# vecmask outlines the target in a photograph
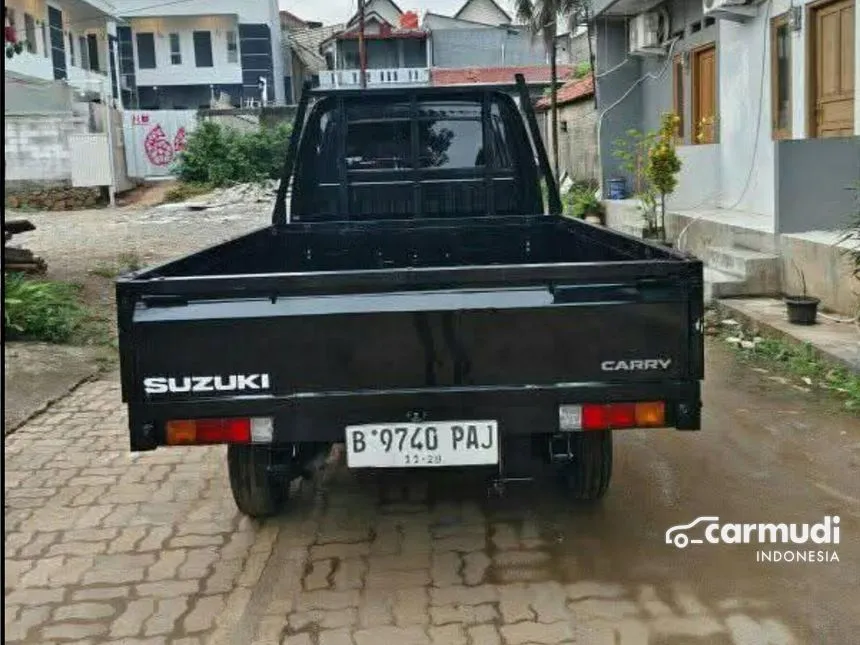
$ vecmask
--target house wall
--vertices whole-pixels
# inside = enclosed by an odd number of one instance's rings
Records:
[[[718,49],[718,92],[721,108],[719,122],[720,164],[722,175],[721,195],[714,205],[724,208],[739,210],[774,218],[775,209],[774,146],[771,131],[769,18],[778,14],[768,10],[769,4],[758,6],[759,16],[745,23],[737,23],[726,20],[719,21],[720,41]]]
[[[104,72],[108,69],[107,38],[107,16],[79,3],[51,2],[52,6],[62,11],[63,25],[63,52],[66,69],[66,79],[79,89],[100,92],[100,85],[108,79]],[[7,0],[3,5],[13,11],[14,25],[18,39],[30,41],[35,51],[26,50],[10,59],[4,59],[5,69],[25,76],[46,80],[55,80],[54,62],[51,55],[50,32],[48,22],[48,4],[43,0]],[[91,64],[84,68],[80,47],[80,37],[86,38],[90,35],[96,36],[97,48],[96,55]],[[34,18],[34,29],[29,35],[26,30],[25,13]],[[69,33],[72,37],[74,50],[70,49]],[[105,89],[108,95],[113,94],[109,86]],[[87,59],[89,63],[89,48],[87,46]]]
[[[258,80],[261,75],[267,78],[268,99],[280,103],[285,102],[285,67],[281,49],[280,17],[276,0],[251,0],[240,2],[232,0],[185,0],[180,3],[163,3],[154,6],[145,0],[116,0],[117,13],[131,22],[131,40],[137,85],[141,88],[216,85],[241,85],[244,96],[259,98]],[[153,70],[139,69],[136,36],[138,32],[152,32],[156,34],[155,42],[157,67]],[[193,30],[209,30],[212,41],[213,67],[197,67],[194,61]],[[180,33],[183,63],[174,66],[170,62],[169,33]],[[234,63],[227,62],[226,31],[237,31],[239,60]],[[168,89],[168,95],[172,96],[176,91]],[[197,90],[188,90],[196,96]]]
[[[457,16],[459,19],[493,25],[505,24],[509,24],[510,20],[504,14],[491,0],[473,0],[465,5]]]
[[[154,33],[156,69],[141,69],[137,63],[137,82],[139,86],[159,86],[226,84],[242,84],[241,45],[238,41],[239,23],[235,16],[223,16],[210,15],[193,17],[187,16],[132,19],[131,24],[133,35],[132,39],[135,61],[139,61],[137,33]],[[212,46],[212,67],[197,67],[195,59],[193,37],[193,31],[210,31]],[[170,33],[178,33],[180,41],[181,64],[171,64]],[[235,63],[227,62],[227,32],[234,32],[239,50]]]
[[[588,35],[586,30],[574,35],[569,33],[556,39],[556,59],[558,64],[576,64],[589,61],[589,56]],[[595,40],[592,35],[592,52],[595,48]]]
[[[398,39],[396,40],[368,40],[366,44],[367,69],[416,68],[428,67],[426,41],[422,39]],[[344,40],[337,42],[337,69],[358,69],[360,65],[358,40]]]
[[[73,133],[86,133],[88,129],[87,119],[82,117],[74,117],[70,111],[65,114],[4,115],[4,155],[5,161],[4,178],[5,182],[25,181],[42,182],[71,181],[69,135]]]
[[[776,230],[781,233],[793,233],[814,230],[842,230],[847,228],[857,207],[853,184],[860,181],[860,142],[855,137],[780,141],[775,143],[776,192],[777,213]]]
[[[512,32],[507,29],[477,27],[466,29],[439,29],[432,32],[431,41],[433,66],[443,68],[484,67],[539,65],[547,62],[545,49],[541,41],[535,39],[525,29]]]
[[[444,29],[467,29],[478,28],[482,26],[489,29],[495,25],[484,25],[474,22],[457,19],[447,16],[428,12],[424,17],[422,23],[422,27],[429,30]]]
[[[685,37],[674,46],[673,56],[713,41],[717,48],[718,145],[702,150],[691,142],[695,132],[692,121],[692,88],[690,64],[684,72],[685,142],[678,149],[684,165],[676,194],[669,200],[673,209],[731,209],[771,219],[775,230],[798,230],[796,226],[809,226],[809,207],[815,202],[821,215],[816,225],[828,227],[844,208],[845,191],[834,191],[834,185],[847,185],[858,176],[855,164],[818,156],[812,148],[785,147],[781,164],[776,157],[777,146],[772,137],[771,114],[770,19],[789,11],[791,0],[775,0],[756,5],[757,14],[743,23],[724,19],[705,27],[700,0],[670,2],[673,35],[683,30]],[[629,59],[620,69],[597,81],[601,111],[607,108],[622,93],[633,87],[625,101],[606,115],[601,126],[601,147],[604,179],[618,173],[618,162],[611,157],[612,141],[627,129],[652,130],[658,126],[661,113],[672,109],[672,67],[665,67],[670,58]],[[802,29],[791,34],[792,76],[792,137],[797,140],[807,136],[807,15],[804,11]],[[623,59],[625,48],[623,19],[598,18],[597,74]],[[860,141],[848,138],[844,143],[824,143],[822,147],[844,156],[860,150]],[[860,125],[860,82],[855,103],[855,125]],[[634,116],[628,102],[640,100],[641,112]],[[802,164],[816,165],[827,172],[806,172]],[[855,68],[860,68],[860,47],[855,47]],[[702,29],[692,35],[689,28],[701,20]],[[860,12],[855,10],[856,33],[860,33]],[[806,201],[789,196],[794,189],[805,196]],[[822,158],[829,159],[826,165],[819,164]],[[644,77],[636,88],[632,85]]]
[[[597,128],[602,180],[604,191],[610,178],[624,176],[632,180],[622,168],[622,161],[614,156],[615,142],[631,129],[642,129],[643,99],[641,90],[633,85],[640,79],[641,59],[627,56],[627,27],[624,19],[598,17],[595,22],[596,41],[595,66],[599,115]]]
[[[399,26],[400,13],[396,5],[389,0],[371,0],[365,4],[365,16],[375,13],[388,23],[395,26]],[[357,15],[349,23],[357,22]]]
[[[597,116],[592,96],[579,101],[561,106],[558,113],[559,127],[559,174],[566,172],[575,180],[597,180],[599,176],[599,165],[597,140],[596,138]],[[549,130],[548,124],[550,117],[548,110],[541,121],[545,121],[542,129],[544,133]],[[549,147],[550,142],[543,136]]]
[[[720,144],[708,144],[706,145],[687,145],[677,147],[677,153],[682,163],[678,178],[678,184],[675,191],[667,200],[667,207],[671,209],[684,210],[692,210],[704,207],[718,199],[721,193],[721,173]]]

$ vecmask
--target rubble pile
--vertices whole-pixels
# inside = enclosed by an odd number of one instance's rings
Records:
[[[278,180],[268,180],[260,183],[245,183],[217,189],[206,195],[196,197],[190,200],[176,204],[169,204],[165,206],[177,209],[198,210],[216,210],[239,204],[250,204],[259,203],[272,204],[277,194]]]

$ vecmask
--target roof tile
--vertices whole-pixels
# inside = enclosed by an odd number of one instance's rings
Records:
[[[522,73],[525,77],[527,83],[548,83],[550,79],[550,67],[547,65],[518,67],[513,66],[503,67],[459,68],[454,69],[444,68],[435,68],[431,70],[431,81],[434,86],[473,84],[492,84],[513,83],[515,74]],[[574,71],[573,66],[558,65],[558,76],[562,79]]]
[[[590,74],[582,78],[570,80],[558,90],[557,97],[557,104],[562,105],[593,96],[594,92],[593,79]],[[536,104],[536,109],[549,109],[550,105],[550,100],[547,96],[539,100]]]

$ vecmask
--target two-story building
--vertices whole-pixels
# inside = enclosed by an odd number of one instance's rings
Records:
[[[23,44],[23,51],[5,60],[4,72],[23,80],[48,81],[63,80],[79,90],[97,95],[103,92],[108,95],[115,94],[116,78],[112,73],[110,44],[115,34],[113,27],[115,9],[112,3],[102,0],[59,0],[48,3],[44,0],[6,0],[4,4],[6,25],[14,30],[16,39]]]
[[[250,102],[283,104],[285,100],[284,73],[279,12],[276,0],[189,0],[155,3],[148,0],[116,0],[117,12],[123,20],[116,30],[119,41],[119,65],[124,103],[129,106],[151,109],[191,109],[209,106],[216,97],[226,94],[233,105],[244,106]]]
[[[533,37],[526,26],[513,24],[512,19],[495,0],[467,0],[452,17],[428,11],[419,24],[416,12],[404,12],[391,0],[370,0],[365,8],[365,26],[367,78],[368,87],[390,84],[439,85],[512,82],[515,72],[522,72],[538,93],[549,83],[549,70],[547,54],[542,41]],[[320,49],[326,60],[328,69],[319,75],[320,85],[327,87],[356,87],[360,86],[359,17],[356,13],[344,28],[323,42]],[[562,77],[571,71],[568,65],[559,71]]]
[[[417,85],[429,83],[429,33],[418,25],[417,15],[403,12],[393,0],[371,0],[365,4],[364,19],[364,32],[367,73],[366,79],[368,87],[391,84],[406,84]],[[360,17],[357,12],[347,22],[344,28],[322,42],[319,48],[329,68],[318,76],[322,87],[360,87]]]

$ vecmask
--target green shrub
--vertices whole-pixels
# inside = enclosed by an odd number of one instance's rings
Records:
[[[13,273],[4,275],[4,330],[8,338],[17,339],[36,340],[57,343],[68,342],[86,319],[86,312],[78,299],[79,287],[67,283],[30,279],[21,274]]]
[[[218,187],[237,183],[254,182],[278,178],[282,168],[292,127],[288,124],[282,124],[274,128],[264,128],[251,132],[243,132],[206,121],[189,135],[186,148],[180,155],[175,170],[179,179],[186,183],[210,185]]]
[[[598,215],[602,220],[605,211],[602,203],[598,199],[595,194],[597,187],[596,183],[588,181],[576,181],[571,189],[563,196],[564,210],[565,214],[571,217],[582,219],[589,215]]]

